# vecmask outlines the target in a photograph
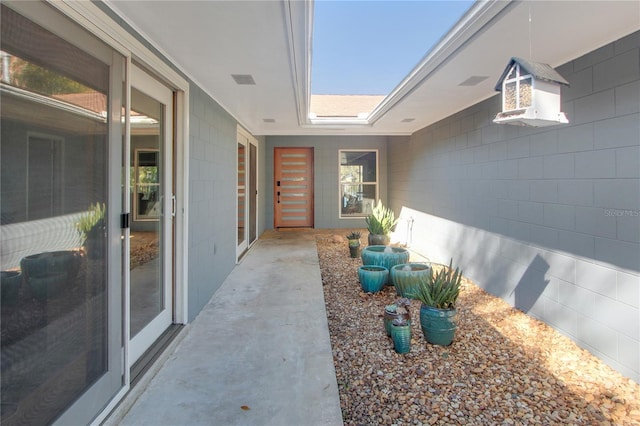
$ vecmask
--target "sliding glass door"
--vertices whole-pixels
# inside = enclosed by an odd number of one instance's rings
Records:
[[[132,365],[172,323],[173,303],[172,285],[173,281],[173,235],[172,170],[173,112],[172,91],[138,67],[134,66],[131,74],[132,82],[131,97],[130,192],[133,214],[131,223],[129,243],[130,283],[130,335],[129,360]]]
[[[236,223],[237,227],[237,238],[236,255],[238,259],[242,256],[257,238],[257,147],[254,139],[240,128],[237,133],[237,219]]]
[[[42,2],[3,2],[1,9],[2,22],[0,42],[1,74],[0,201],[1,267],[1,424],[6,425],[29,424],[87,424],[123,386],[123,366],[121,260],[122,248],[119,215],[122,210],[120,192],[124,58]],[[52,33],[44,27],[60,29],[67,37]]]

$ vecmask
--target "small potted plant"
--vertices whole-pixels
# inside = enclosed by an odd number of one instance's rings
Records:
[[[407,298],[400,298],[394,303],[390,305],[386,305],[384,311],[383,322],[384,326],[387,336],[391,336],[391,324],[394,319],[401,318],[406,319],[410,323],[411,321],[410,316],[410,312],[408,308],[411,304],[411,300]]]
[[[400,354],[404,354],[410,352],[411,342],[411,329],[409,320],[405,318],[397,318],[392,321],[391,326],[391,335],[393,342],[395,351]]]
[[[420,320],[422,332],[429,343],[445,346],[452,344],[457,327],[456,320],[457,313],[455,305],[460,292],[462,273],[458,267],[453,269],[451,260],[449,266],[442,265],[436,273],[432,267],[428,276],[421,276],[412,294],[412,298],[421,301]]]
[[[106,224],[104,219],[105,211],[105,203],[97,203],[90,205],[89,209],[80,219],[76,224],[76,228],[80,235],[83,246],[87,255],[90,259],[99,259],[104,255],[104,251]]]
[[[360,241],[361,233],[357,231],[353,231],[345,236],[348,241],[348,244],[350,252],[350,258],[358,258],[360,255],[360,247],[361,243]]]
[[[369,231],[368,242],[369,245],[388,245],[390,241],[390,234],[398,220],[395,217],[393,210],[384,206],[380,199],[372,208],[372,213],[367,216],[365,220]]]

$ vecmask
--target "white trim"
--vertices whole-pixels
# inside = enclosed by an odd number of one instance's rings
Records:
[[[189,153],[189,87],[183,90],[175,92],[176,100],[176,125],[174,131],[177,139],[175,143],[176,155],[175,159],[176,165],[175,187],[176,191],[175,240],[176,253],[175,258],[175,313],[174,323],[185,324],[189,323],[188,294],[188,253],[189,243],[188,238],[189,234],[188,229],[189,183],[189,169],[188,165]]]
[[[123,322],[122,326],[123,344],[123,365],[124,369],[123,374],[125,387],[129,389],[130,379],[130,371],[129,362],[130,352],[129,348],[130,336],[130,309],[131,305],[130,296],[130,228],[126,228],[123,233],[124,240],[122,251],[123,264],[122,267],[123,292],[122,296],[123,302]],[[124,183],[130,182],[130,169],[131,159],[130,146],[131,130],[130,126],[131,96],[131,84],[125,84],[125,92],[124,141],[130,141],[122,146],[123,154]],[[131,72],[132,64],[130,55],[125,57],[124,82],[131,82]],[[126,194],[122,194],[123,202],[123,212],[128,212],[131,216],[131,202],[129,194],[125,190]],[[120,400],[115,398],[109,405],[115,401]]]
[[[285,0],[283,3],[283,13],[286,27],[289,56],[289,62],[291,69],[291,74],[293,79],[292,83],[295,100],[297,116],[299,125],[304,125],[309,123],[309,114],[311,94],[311,61],[313,25],[313,1],[305,1]],[[302,29],[293,26],[300,23],[295,19],[296,13],[295,9],[299,7],[303,8],[302,13],[305,19],[302,25]],[[296,45],[295,40],[300,40],[304,40],[303,52],[300,52],[300,46]],[[298,34],[298,30],[302,30],[303,34]]]

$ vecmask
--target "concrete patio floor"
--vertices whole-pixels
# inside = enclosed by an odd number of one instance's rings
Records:
[[[314,232],[269,231],[260,238],[227,278],[195,320],[183,332],[183,337],[160,362],[155,375],[145,380],[132,390],[105,423],[123,425],[342,425],[342,416],[330,342]]]

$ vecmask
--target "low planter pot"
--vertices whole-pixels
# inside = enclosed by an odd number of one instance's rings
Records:
[[[454,339],[457,326],[456,320],[457,312],[455,309],[440,309],[422,304],[420,311],[420,322],[422,331],[425,338],[429,343],[444,346],[450,345]]]
[[[426,279],[430,273],[430,265],[423,263],[405,263],[392,266],[390,274],[391,283],[395,286],[397,294],[402,297],[413,298],[412,296],[420,281]]]
[[[371,234],[371,232],[368,236],[368,244],[369,246],[378,245],[389,245],[390,241],[390,236],[385,234]]]
[[[360,250],[361,245],[359,240],[349,240],[349,244],[350,256],[352,258],[356,258],[360,257],[361,249]]]
[[[409,261],[410,254],[408,250],[404,248],[380,245],[367,246],[362,250],[361,257],[363,265],[373,265],[382,266],[390,270],[394,265],[406,263]]]
[[[394,350],[398,353],[403,354],[410,352],[411,344],[411,328],[409,324],[405,325],[396,325],[392,323],[391,328],[391,335],[393,342],[394,346]]]
[[[364,292],[374,293],[382,290],[388,279],[389,270],[383,266],[373,265],[363,265],[358,268],[358,275],[361,286]]]

